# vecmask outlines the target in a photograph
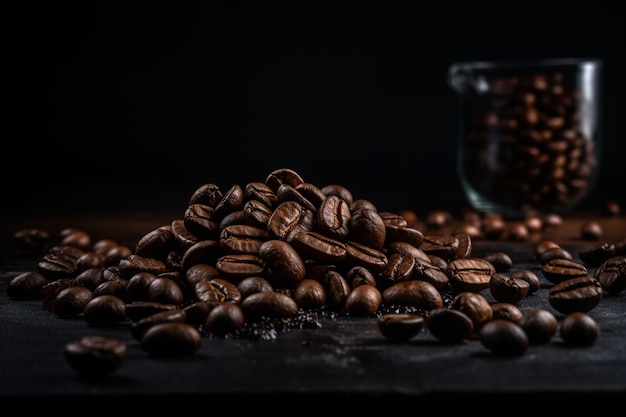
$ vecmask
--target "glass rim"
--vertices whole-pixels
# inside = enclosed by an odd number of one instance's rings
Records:
[[[506,69],[520,69],[542,67],[572,67],[591,64],[597,66],[601,66],[604,62],[598,58],[553,58],[522,60],[485,60],[454,62],[450,68],[463,68],[477,70],[487,70],[491,69],[495,70]]]

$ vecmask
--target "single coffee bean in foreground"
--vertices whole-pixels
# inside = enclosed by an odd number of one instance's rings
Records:
[[[596,340],[599,334],[599,327],[596,321],[590,316],[585,313],[579,312],[575,312],[567,315],[560,323],[560,335],[565,343],[572,346],[588,346],[593,344]]]
[[[529,347],[529,340],[527,335],[523,329],[518,324],[508,320],[502,319],[494,319],[485,324],[479,331],[479,339],[482,345],[495,354],[499,356],[518,356],[523,354]]]
[[[126,359],[127,351],[127,346],[123,341],[113,338],[102,336],[85,336],[77,340],[72,341],[66,344],[64,350],[64,354],[67,362],[72,369],[76,372],[79,377],[86,379],[102,379],[107,377],[119,368]]]

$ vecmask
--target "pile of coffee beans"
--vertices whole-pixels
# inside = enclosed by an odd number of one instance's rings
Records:
[[[431,233],[417,226],[412,212],[380,212],[371,201],[355,198],[348,189],[336,183],[320,187],[305,181],[295,170],[284,168],[273,171],[263,180],[223,189],[212,183],[203,184],[191,194],[185,211],[176,219],[144,234],[132,249],[107,238],[94,241],[88,232],[70,227],[61,231],[58,237],[39,229],[21,229],[14,234],[15,245],[22,250],[45,251],[35,268],[11,279],[6,292],[11,299],[43,299],[43,308],[60,317],[81,319],[93,326],[128,325],[131,334],[148,354],[159,356],[193,355],[207,338],[250,338],[269,341],[292,329],[314,329],[337,317],[376,318],[381,334],[392,342],[406,341],[421,332],[429,331],[445,344],[477,339],[498,355],[521,354],[529,345],[546,342],[557,330],[557,319],[547,310],[522,313],[515,304],[539,289],[539,277],[530,270],[514,270],[508,254],[493,251],[484,257],[473,257],[472,242],[482,236],[509,238],[504,221],[494,214],[471,224],[469,211],[466,224],[474,226],[476,233],[463,230],[453,233]],[[560,326],[566,343],[592,344],[600,329],[586,313],[599,303],[603,291],[617,293],[626,288],[626,241],[590,247],[581,257],[599,266],[596,276],[588,276],[585,266],[573,263],[571,254],[552,241],[538,243],[536,253],[546,278],[555,283],[548,302],[567,317],[567,326]],[[78,372],[103,377],[118,367],[126,351],[113,340],[85,339],[69,343],[65,351],[69,361]],[[446,224],[450,217],[440,210],[430,218],[431,231]],[[523,227],[531,231],[541,227],[546,218],[528,218]],[[482,292],[489,291],[497,303],[489,302]]]

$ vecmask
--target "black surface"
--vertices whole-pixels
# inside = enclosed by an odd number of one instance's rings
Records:
[[[626,323],[624,294],[608,295],[589,313],[600,326],[600,336],[591,347],[567,347],[557,333],[548,343],[530,346],[522,356],[511,358],[498,358],[475,340],[466,340],[458,345],[443,345],[427,332],[419,334],[406,343],[391,343],[378,332],[375,317],[347,317],[320,319],[321,327],[289,330],[270,340],[249,338],[229,339],[205,337],[199,350],[192,356],[177,358],[157,358],[149,356],[131,336],[127,322],[115,327],[100,328],[87,325],[81,318],[62,319],[43,309],[41,300],[25,301],[7,299],[6,290],[9,280],[19,273],[33,268],[39,257],[20,254],[5,240],[1,251],[0,290],[0,370],[0,401],[4,404],[21,404],[42,401],[50,405],[65,405],[71,400],[106,408],[119,407],[119,401],[126,398],[150,406],[234,402],[239,410],[250,410],[291,402],[321,412],[332,404],[338,409],[353,410],[419,409],[422,415],[543,415],[540,411],[556,415],[610,415],[619,414],[626,391]],[[87,334],[107,335],[126,341],[129,355],[121,367],[105,380],[92,382],[79,379],[67,364],[62,352],[66,343]],[[546,301],[550,283],[542,277],[531,242],[475,241],[473,255],[482,257],[487,251],[502,250],[510,255],[516,268],[529,268],[539,274],[543,288],[519,302],[520,309],[545,308],[562,318]],[[97,217],[75,218],[74,225],[130,243],[168,216],[122,216],[107,220]],[[570,219],[565,230],[554,236],[577,258],[578,250],[589,243],[578,240],[575,233],[582,218]],[[603,224],[612,240],[624,228],[623,219],[604,219]],[[21,226],[25,219],[4,226],[5,230]],[[38,219],[52,228],[68,220],[62,219],[53,224]],[[512,407],[503,414],[502,407]],[[492,301],[489,292],[482,292]]]

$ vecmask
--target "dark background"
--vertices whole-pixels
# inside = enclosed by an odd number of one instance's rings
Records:
[[[623,63],[626,51],[626,8],[621,1],[392,1],[388,2],[340,1],[244,2],[226,1],[110,1],[56,2],[4,1],[2,15],[5,100],[2,152],[0,156],[4,212],[48,213],[99,210],[185,209],[190,192],[208,181],[227,189],[233,185],[262,180],[274,169],[288,167],[298,171],[306,181],[321,186],[334,182],[348,187],[356,198],[369,198],[382,210],[460,207],[464,200],[456,174],[457,96],[447,85],[447,68],[456,61],[592,57],[604,60],[602,185],[597,190],[599,197],[623,201],[625,172],[626,138],[623,126],[626,91]]]

